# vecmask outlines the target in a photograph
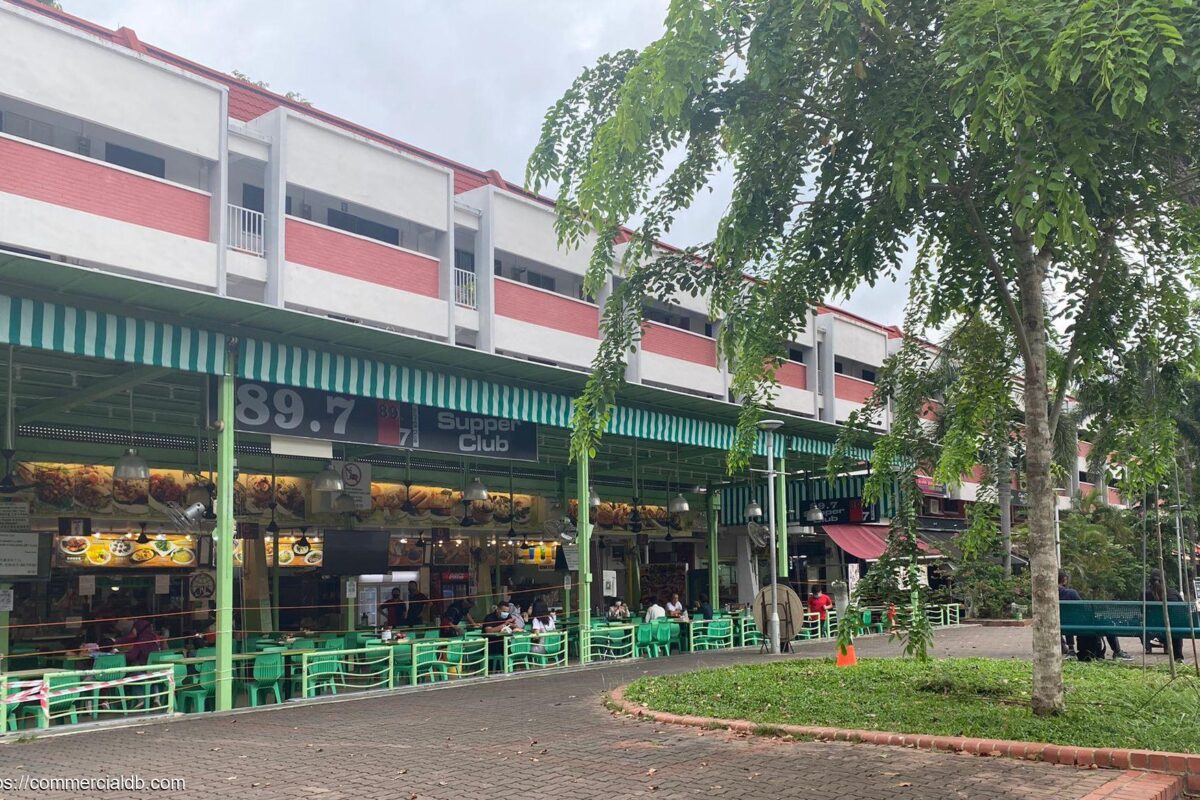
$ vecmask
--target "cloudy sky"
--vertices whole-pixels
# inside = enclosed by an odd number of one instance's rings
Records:
[[[124,25],[134,29],[142,40],[227,72],[237,69],[281,92],[296,91],[322,109],[472,166],[497,169],[507,178],[521,182],[526,159],[535,145],[543,114],[582,69],[607,51],[642,47],[658,36],[667,0],[279,0],[60,0],[65,10],[114,28]],[[718,179],[715,189],[682,218],[668,238],[681,246],[709,239],[728,199],[728,179]],[[856,292],[849,300],[830,299],[846,308],[885,323],[900,323],[904,294],[901,286],[890,283]]]

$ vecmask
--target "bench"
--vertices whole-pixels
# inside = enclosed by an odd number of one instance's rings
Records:
[[[1143,628],[1143,601],[1069,601],[1059,600],[1061,630],[1064,635],[1109,635],[1142,638],[1143,634],[1162,637],[1166,635],[1162,604],[1158,601],[1145,601],[1145,624]],[[1167,606],[1172,635],[1177,638],[1200,638],[1200,619],[1185,602],[1169,602]]]

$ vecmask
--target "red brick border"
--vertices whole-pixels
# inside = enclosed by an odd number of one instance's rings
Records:
[[[902,733],[784,724],[759,724],[748,721],[681,715],[652,710],[625,697],[625,685],[610,692],[611,703],[622,712],[663,723],[722,729],[742,733],[754,733],[762,729],[819,741],[838,741],[907,747],[924,750],[956,752],[980,756],[1004,757],[1086,768],[1100,768],[1122,770],[1121,776],[1087,796],[1086,800],[1172,800],[1183,790],[1200,794],[1200,755],[1114,748],[1092,748],[1017,741]]]

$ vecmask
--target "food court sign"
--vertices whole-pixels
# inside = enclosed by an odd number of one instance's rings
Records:
[[[242,381],[237,383],[235,397],[235,427],[238,431],[398,447],[467,456],[495,457],[516,460],[537,461],[537,424],[411,404],[266,383]],[[209,408],[216,408],[215,383],[209,392],[214,396]]]

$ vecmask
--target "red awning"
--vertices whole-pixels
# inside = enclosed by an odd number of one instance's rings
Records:
[[[879,560],[886,548],[886,540],[889,527],[884,525],[871,526],[861,525],[826,525],[821,527],[838,546],[851,555],[864,560]],[[918,546],[926,556],[937,556],[941,554],[923,541],[918,540]]]

